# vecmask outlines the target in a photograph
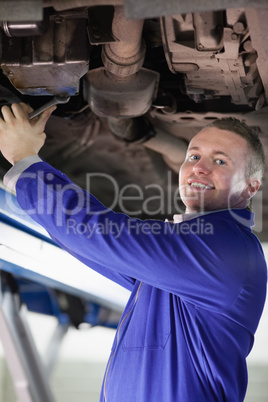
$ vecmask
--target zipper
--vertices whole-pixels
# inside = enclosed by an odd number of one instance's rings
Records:
[[[104,382],[104,401],[107,402],[106,393],[106,386],[108,374],[110,367],[111,362],[117,350],[118,345],[119,341],[119,337],[121,328],[125,320],[132,311],[138,299],[139,294],[142,283],[143,282],[141,282],[136,293],[135,299],[133,304],[131,308],[122,320],[117,332],[117,340],[116,344],[115,349],[109,360],[108,366],[107,368],[105,377]]]

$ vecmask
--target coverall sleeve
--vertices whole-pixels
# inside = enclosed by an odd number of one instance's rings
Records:
[[[90,267],[130,289],[136,279],[143,282],[184,298],[198,305],[217,310],[227,308],[237,297],[247,273],[247,252],[240,229],[234,224],[216,217],[216,214],[211,214],[212,218],[194,219],[187,223],[183,230],[181,224],[171,224],[155,220],[142,221],[138,219],[133,219],[122,213],[116,213],[105,207],[92,195],[73,184],[65,175],[44,162],[32,164],[20,177],[16,183],[17,198],[20,205],[35,221],[42,225],[59,245]],[[193,230],[193,224],[200,226],[199,230]]]

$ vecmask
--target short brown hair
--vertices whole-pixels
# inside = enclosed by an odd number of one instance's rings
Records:
[[[233,117],[228,117],[215,120],[206,127],[214,127],[219,129],[224,130],[230,131],[244,138],[247,142],[248,146],[252,153],[247,166],[246,173],[247,177],[255,176],[261,180],[263,176],[265,167],[265,158],[263,146],[260,140],[258,133],[251,128],[245,123]]]

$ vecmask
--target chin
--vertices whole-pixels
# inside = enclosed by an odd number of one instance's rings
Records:
[[[186,213],[204,212],[207,210],[207,209],[202,206],[202,207],[199,205],[186,205]]]

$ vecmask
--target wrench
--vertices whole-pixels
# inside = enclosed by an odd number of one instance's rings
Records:
[[[70,99],[70,96],[57,96],[59,95],[55,96],[48,102],[36,110],[29,113],[29,119],[33,119],[35,117],[39,115],[48,108],[57,104],[63,104],[67,103]]]

